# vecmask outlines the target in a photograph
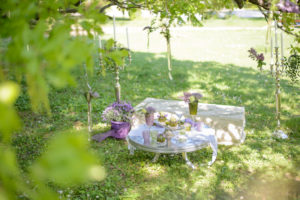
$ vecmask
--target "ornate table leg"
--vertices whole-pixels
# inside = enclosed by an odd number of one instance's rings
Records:
[[[134,148],[132,145],[128,145],[128,148],[130,152],[130,155],[134,155],[135,146]]]
[[[160,155],[159,153],[156,153],[155,157],[152,159],[152,162],[156,162],[158,159]]]
[[[207,164],[210,166],[215,162],[217,155],[218,150],[218,146],[216,138],[213,134],[212,136],[209,136],[210,144],[211,147],[213,151],[212,158],[212,160]]]
[[[187,165],[193,169],[195,169],[195,166],[191,163],[193,162],[190,162],[187,156],[187,153],[185,152],[183,153],[182,154],[182,155],[184,159],[185,160]]]
[[[217,151],[214,151],[213,149],[212,160],[207,164],[210,166],[215,162],[217,155]]]
[[[136,148],[130,144],[129,139],[128,141],[128,137],[126,137],[126,138],[128,145],[128,149],[130,153],[130,155],[134,155],[134,152]]]

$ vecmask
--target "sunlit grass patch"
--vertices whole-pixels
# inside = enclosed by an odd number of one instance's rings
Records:
[[[137,41],[133,41],[132,64],[120,72],[121,98],[130,102],[135,106],[147,97],[178,100],[184,91],[195,91],[204,94],[201,103],[241,106],[245,107],[246,127],[245,126],[246,139],[243,144],[236,146],[220,146],[216,162],[210,168],[206,165],[211,159],[212,150],[207,148],[187,154],[197,168],[193,171],[186,165],[180,154],[172,156],[168,155],[160,157],[157,163],[151,163],[154,153],[136,151],[134,155],[129,155],[127,141],[108,138],[100,143],[92,141],[91,145],[94,152],[105,169],[107,176],[103,181],[94,182],[64,191],[63,195],[72,199],[254,199],[283,199],[288,197],[296,199],[299,195],[300,160],[299,103],[299,95],[300,87],[299,83],[293,84],[286,78],[281,78],[282,111],[281,115],[283,128],[291,137],[287,140],[272,139],[272,134],[276,127],[275,109],[275,80],[270,75],[268,65],[262,73],[256,69],[255,63],[248,58],[247,48],[253,46],[263,50],[265,31],[193,31],[189,32],[179,31],[176,37],[172,39],[173,56],[173,81],[168,80],[167,61],[165,55],[165,44],[158,34],[151,36],[151,43],[149,51],[145,49],[144,33],[136,32],[132,37]],[[49,96],[52,116],[31,113],[28,98],[24,93],[18,100],[16,105],[24,122],[24,128],[15,138],[13,143],[16,149],[19,163],[24,171],[42,151],[49,138],[63,130],[86,130],[87,135],[87,104],[83,95],[85,84],[83,72],[79,68],[73,72],[77,75],[78,88],[52,89]],[[101,114],[105,107],[115,101],[114,92],[114,72],[107,71],[106,77],[95,75],[89,77],[90,83],[94,90],[99,93],[100,98],[93,100],[93,134],[101,133],[109,130],[110,126],[101,121]],[[227,22],[222,20],[211,23],[220,24]],[[125,37],[118,37],[126,44]],[[263,24],[260,20],[257,27]]]

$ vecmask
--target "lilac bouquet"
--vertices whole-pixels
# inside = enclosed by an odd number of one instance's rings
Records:
[[[156,112],[155,108],[154,108],[150,106],[145,109],[144,107],[141,111],[145,114],[154,114]]]
[[[163,112],[159,112],[158,117],[158,121],[161,122],[165,122],[167,119],[168,114],[167,114]]]
[[[186,118],[185,121],[185,123],[187,123],[191,124],[192,127],[195,126],[196,123],[191,119],[190,118]]]
[[[110,121],[126,122],[130,122],[132,118],[133,112],[134,112],[133,108],[131,104],[124,101],[122,102],[115,102],[110,105],[103,111],[102,116],[102,120],[108,123],[112,122]]]
[[[145,111],[146,111],[145,114],[145,120],[147,125],[151,127],[153,125],[154,121],[154,117],[155,109],[152,107],[150,106],[146,108]]]
[[[155,111],[155,108],[154,108],[150,106],[146,108],[146,113],[151,114],[155,113],[156,109]]]
[[[203,95],[199,93],[196,93],[184,92],[184,96],[179,98],[183,99],[186,103],[191,103],[198,102],[200,98],[201,99],[203,96]]]
[[[251,49],[247,51],[249,52],[249,57],[252,58],[252,59],[257,61],[258,65],[257,67],[261,70],[262,70],[263,65],[267,65],[266,64],[264,61],[264,57],[263,53],[259,54],[258,54],[254,48],[249,48]]]

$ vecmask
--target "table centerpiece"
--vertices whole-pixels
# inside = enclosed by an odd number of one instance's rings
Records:
[[[103,111],[102,116],[102,120],[107,123],[111,123],[111,130],[103,134],[97,134],[93,136],[93,139],[98,141],[100,142],[108,137],[112,137],[120,139],[125,139],[129,132],[131,128],[132,114],[133,116],[134,110],[131,104],[127,102],[123,101],[119,102],[115,102],[111,104]]]
[[[179,98],[183,99],[186,103],[190,104],[189,105],[189,109],[190,115],[197,115],[198,106],[198,102],[203,96],[202,94],[198,93],[196,93],[184,92],[184,96]]]

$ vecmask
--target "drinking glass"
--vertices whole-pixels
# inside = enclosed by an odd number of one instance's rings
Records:
[[[150,130],[154,122],[154,113],[148,113],[146,114],[145,115],[145,119],[147,127],[148,126],[150,132]]]

